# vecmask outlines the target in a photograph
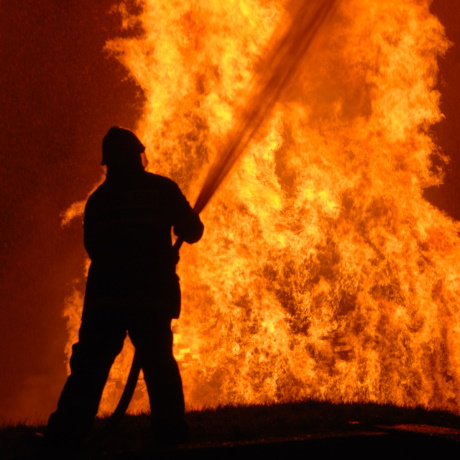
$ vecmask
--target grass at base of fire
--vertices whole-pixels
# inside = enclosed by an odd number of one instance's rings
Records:
[[[338,404],[310,401],[309,402],[237,407],[222,407],[200,411],[190,411],[186,415],[190,430],[188,442],[181,446],[170,446],[156,447],[151,438],[149,414],[126,416],[108,437],[95,446],[74,454],[67,452],[65,457],[79,459],[116,458],[234,458],[239,455],[250,456],[262,455],[266,458],[302,458],[327,453],[342,455],[348,451],[356,458],[364,458],[370,454],[369,450],[398,458],[417,453],[460,453],[460,417],[446,412],[404,408],[387,405],[365,404]],[[43,426],[20,425],[6,426],[0,430],[0,459],[38,458],[40,454],[29,442],[34,432],[43,431]],[[102,429],[107,420],[97,419],[94,429],[95,434]]]

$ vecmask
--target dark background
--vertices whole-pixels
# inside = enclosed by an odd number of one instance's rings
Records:
[[[120,64],[103,50],[105,42],[122,34],[120,15],[110,11],[114,0],[21,0],[16,2],[0,0],[0,86],[1,90],[0,127],[1,144],[0,173],[1,186],[0,207],[0,422],[36,421],[45,419],[54,408],[65,377],[64,350],[67,334],[62,312],[65,297],[71,294],[73,283],[83,272],[85,254],[82,243],[81,219],[77,219],[65,228],[61,228],[61,214],[74,202],[84,199],[101,176],[100,161],[100,140],[110,126],[120,125],[133,129],[142,108],[142,95]],[[455,44],[440,62],[439,88],[442,93],[442,109],[447,119],[433,128],[433,135],[437,143],[452,160],[446,167],[445,185],[427,191],[427,198],[455,219],[460,220],[460,201],[457,190],[460,177],[460,87],[460,48]],[[444,23],[450,41],[460,44],[460,3],[456,0],[435,0],[431,9]]]
[[[83,273],[85,254],[82,244],[82,221],[78,218],[65,228],[61,228],[61,215],[73,202],[84,199],[101,176],[100,149],[102,137],[111,126],[118,125],[134,128],[142,106],[141,95],[120,64],[103,50],[106,40],[120,35],[121,17],[110,11],[113,0],[72,0],[20,0],[20,2],[0,1],[0,86],[2,93],[0,113],[1,140],[0,273],[0,420],[36,419],[45,416],[54,407],[65,377],[63,348],[66,341],[66,327],[62,312],[65,297],[71,294],[73,281]]]

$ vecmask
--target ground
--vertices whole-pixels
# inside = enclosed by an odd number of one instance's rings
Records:
[[[323,402],[308,401],[300,403],[242,407],[223,407],[213,410],[187,412],[187,418],[190,428],[189,440],[185,445],[156,447],[151,440],[149,419],[148,415],[125,416],[119,426],[102,441],[80,452],[57,453],[55,458],[95,459],[126,458],[217,459],[261,456],[265,458],[316,458],[328,454],[341,456],[348,453],[355,458],[367,458],[371,456],[390,456],[394,458],[412,458],[421,454],[449,455],[460,451],[460,417],[450,413],[413,408],[402,408],[386,405],[360,404],[334,404]],[[31,446],[30,439],[33,433],[44,428],[25,424],[5,427],[0,432],[0,459],[27,459],[49,457]],[[98,433],[107,421],[98,418],[94,432]]]

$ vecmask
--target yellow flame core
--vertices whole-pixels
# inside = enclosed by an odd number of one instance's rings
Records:
[[[179,269],[183,292],[183,314],[175,329],[175,352],[181,368],[188,409],[223,404],[267,403],[312,398],[342,401],[376,402],[447,409],[459,414],[460,364],[459,268],[460,261],[459,226],[423,199],[423,189],[440,181],[429,168],[436,148],[429,135],[429,127],[442,119],[436,90],[437,58],[449,46],[440,23],[429,11],[430,0],[344,0],[305,58],[294,81],[278,101],[261,135],[252,143],[230,178],[218,191],[202,215],[207,230],[200,244],[183,247]],[[146,144],[152,171],[174,178],[193,203],[225,135],[231,130],[238,109],[245,106],[247,91],[269,43],[286,22],[285,13],[293,4],[258,0],[180,0],[144,0],[139,20],[144,31],[137,38],[112,40],[107,46],[127,67],[146,95],[145,111],[137,132]],[[125,351],[115,365],[101,405],[101,411],[111,411],[128,371],[132,351]],[[141,384],[130,411],[148,410],[145,387]],[[70,343],[74,340],[79,321],[72,321]]]

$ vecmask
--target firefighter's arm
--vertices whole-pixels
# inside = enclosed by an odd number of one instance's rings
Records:
[[[200,240],[204,231],[204,226],[198,214],[194,212],[190,205],[176,184],[175,184],[175,199],[176,203],[175,207],[176,211],[173,226],[175,235],[179,238],[190,244],[194,243]]]

